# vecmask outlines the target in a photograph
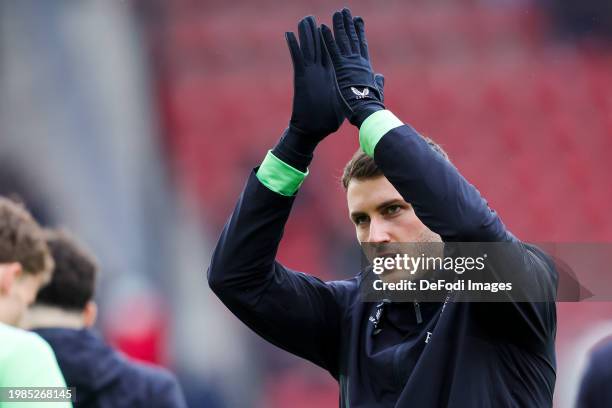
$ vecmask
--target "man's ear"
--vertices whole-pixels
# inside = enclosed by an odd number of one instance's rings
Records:
[[[83,320],[84,326],[88,328],[93,327],[96,321],[97,317],[97,304],[93,301],[88,301],[85,306],[83,313]]]
[[[21,275],[22,271],[21,264],[16,262],[11,263],[6,263],[0,264],[0,294],[4,294],[9,293],[13,285],[15,280]]]

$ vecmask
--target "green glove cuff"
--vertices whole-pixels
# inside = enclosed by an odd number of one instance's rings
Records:
[[[400,126],[405,125],[393,113],[387,110],[378,110],[366,118],[361,125],[359,132],[359,139],[362,150],[369,156],[373,157],[375,148],[377,144],[384,135],[391,130]]]
[[[299,188],[308,174],[308,170],[304,173],[287,164],[272,154],[271,149],[265,157],[256,174],[256,176],[262,184],[272,191],[285,196],[293,196]]]

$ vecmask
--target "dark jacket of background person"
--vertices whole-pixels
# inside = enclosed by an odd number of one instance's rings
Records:
[[[595,348],[591,353],[588,366],[583,376],[578,396],[576,408],[587,408],[612,407],[612,340]]]
[[[176,377],[165,369],[129,360],[107,344],[90,329],[45,328],[34,330],[50,344],[56,355],[59,365],[69,387],[76,387],[76,397],[75,408],[116,408],[127,407],[159,408],[187,407]]]

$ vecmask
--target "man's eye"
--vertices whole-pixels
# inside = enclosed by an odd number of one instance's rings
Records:
[[[385,209],[385,214],[390,215],[396,214],[397,213],[401,210],[401,206],[397,205],[391,205]]]
[[[354,221],[355,225],[361,225],[367,222],[368,221],[368,217],[366,216],[357,216],[359,217],[355,217],[353,221]]]

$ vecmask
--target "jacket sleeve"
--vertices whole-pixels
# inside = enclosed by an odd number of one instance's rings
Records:
[[[290,352],[306,359],[326,369],[337,377],[338,342],[340,313],[333,283],[325,283],[315,277],[290,270],[274,260],[295,196],[286,196],[273,192],[262,184],[253,171],[242,194],[216,245],[208,272],[208,281],[212,290],[229,309],[244,323],[268,341]]]
[[[492,242],[512,240],[512,236],[507,230],[495,212],[489,208],[487,202],[473,185],[469,183],[449,161],[433,150],[424,138],[408,125],[402,125],[387,132],[377,144],[374,153],[374,159],[377,165],[406,201],[411,204],[420,220],[430,229],[440,235],[444,241],[465,241]]]

